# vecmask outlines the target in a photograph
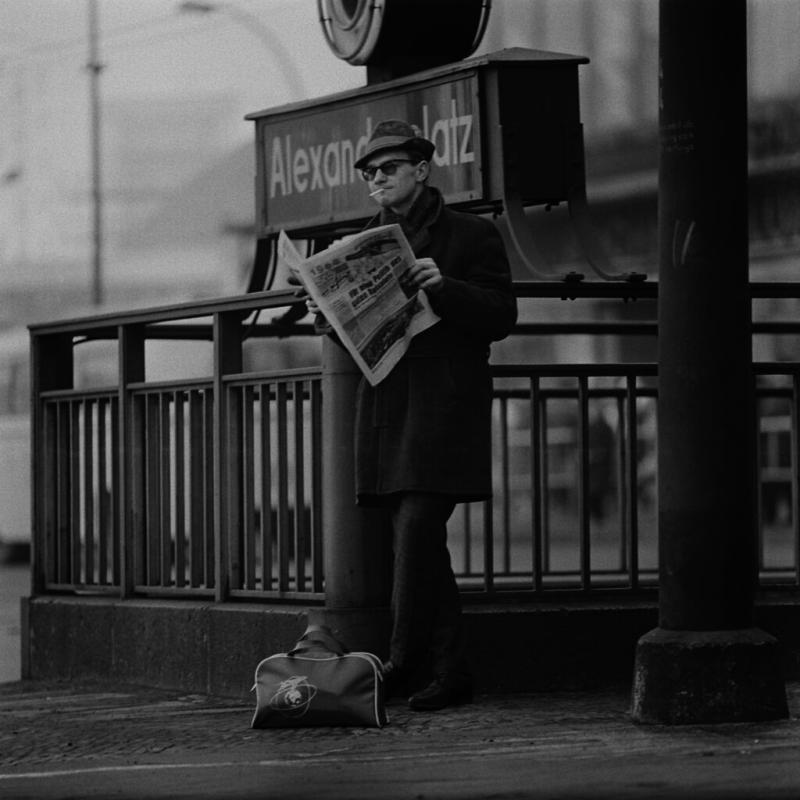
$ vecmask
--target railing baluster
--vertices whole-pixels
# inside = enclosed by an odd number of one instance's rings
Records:
[[[755,408],[755,421],[756,427],[754,451],[755,463],[755,476],[754,480],[755,488],[756,522],[757,527],[754,545],[755,551],[754,555],[759,577],[765,570],[764,551],[764,514],[763,493],[764,489],[763,482],[763,455],[761,424],[761,415],[758,390],[756,391],[754,404]]]
[[[800,372],[796,368],[792,374],[792,399],[790,416],[791,420],[791,491],[792,536],[793,546],[793,581],[795,586],[800,585]]]
[[[256,547],[254,519],[255,515],[255,501],[254,497],[255,483],[254,424],[254,388],[250,386],[245,386],[241,394],[242,402],[241,412],[242,418],[242,468],[243,472],[242,489],[243,517],[241,527],[244,540],[244,588],[251,590],[255,589],[257,581],[256,572]]]
[[[145,399],[145,430],[146,444],[145,449],[146,471],[145,489],[146,527],[145,541],[146,557],[146,586],[157,586],[160,582],[160,537],[159,532],[160,512],[159,508],[160,492],[159,458],[160,420],[157,395],[148,394]]]
[[[531,490],[530,495],[532,530],[532,574],[533,590],[538,593],[543,589],[543,486],[542,468],[546,445],[540,417],[540,380],[538,376],[532,376],[529,383],[530,387],[530,460]]]
[[[271,388],[267,382],[262,382],[260,386],[259,399],[261,414],[260,428],[261,456],[260,521],[261,577],[261,588],[265,591],[270,591],[272,587],[273,561],[273,540],[274,530],[272,510],[273,506],[272,495],[273,478],[272,465],[273,450],[272,439]]]
[[[109,428],[110,446],[109,452],[110,470],[108,489],[108,504],[107,508],[110,532],[111,564],[112,562],[111,577],[112,584],[119,587],[122,583],[122,558],[120,516],[120,505],[125,498],[129,498],[127,491],[121,491],[120,459],[119,455],[123,449],[120,444],[118,421],[120,417],[120,406],[118,396],[110,398],[108,424]]]
[[[484,572],[484,591],[490,594],[494,591],[494,579],[495,575],[494,564],[493,518],[493,502],[491,499],[484,501],[483,528]]]
[[[590,528],[590,508],[588,500],[588,495],[590,490],[589,437],[589,403],[588,378],[584,373],[578,377],[578,424],[577,428],[579,469],[579,500],[578,505],[580,545],[579,549],[580,569],[580,585],[585,592],[591,588],[591,551]]]
[[[95,509],[94,494],[95,484],[94,477],[95,473],[94,466],[95,451],[94,444],[94,411],[96,403],[93,399],[87,399],[83,404],[83,444],[82,448],[83,466],[83,497],[84,507],[83,520],[85,533],[83,546],[85,570],[84,581],[85,585],[93,585],[95,581],[94,549],[95,545]]]
[[[120,519],[120,504],[124,498],[130,498],[127,492],[121,493],[120,459],[119,455],[122,449],[119,438],[119,428],[117,422],[120,417],[120,406],[118,396],[110,398],[108,417],[108,428],[110,443],[109,453],[110,471],[108,487],[108,502],[107,511],[110,531],[111,573],[111,581],[114,586],[120,587],[122,582],[122,572],[121,568],[122,558]]]
[[[243,420],[244,388],[235,386],[226,386],[222,400],[228,406],[225,436],[227,457],[220,491],[225,497],[225,502],[228,506],[227,521],[223,534],[227,536],[228,570],[230,588],[239,590],[245,585],[243,573],[245,554],[243,511],[245,499],[243,436]]]
[[[278,481],[277,512],[277,563],[278,592],[289,591],[289,542],[288,538],[289,524],[288,483],[289,468],[288,464],[287,397],[286,383],[279,382],[276,387],[277,435]]]
[[[59,461],[60,457],[59,420],[59,402],[45,402],[43,417],[42,446],[36,450],[36,455],[42,453],[44,473],[41,483],[43,499],[40,521],[41,527],[38,538],[39,552],[33,553],[40,567],[37,571],[40,577],[36,589],[41,592],[47,584],[57,582],[58,566],[59,512],[60,497],[59,488]],[[38,511],[34,505],[34,515]]]
[[[189,425],[190,447],[189,472],[189,520],[190,584],[193,588],[205,585],[205,550],[204,546],[208,533],[207,521],[205,511],[207,494],[205,483],[207,456],[205,451],[204,394],[199,390],[191,390],[189,394]]]
[[[109,494],[107,487],[109,483],[108,464],[108,418],[109,402],[107,398],[99,398],[97,404],[97,452],[98,456],[97,467],[98,517],[98,584],[102,586],[109,585],[108,568],[109,568],[108,545],[112,533],[109,515]]]
[[[132,429],[130,458],[131,486],[131,512],[126,517],[123,527],[126,542],[123,549],[131,554],[129,569],[132,573],[130,591],[136,586],[146,585],[148,572],[147,557],[147,543],[148,527],[147,512],[148,508],[147,457],[147,408],[146,397],[142,395],[133,395],[130,399],[131,425]],[[127,594],[126,587],[122,589]]]
[[[160,568],[161,586],[173,586],[172,569],[174,563],[173,548],[171,502],[172,492],[170,447],[171,439],[171,411],[169,394],[162,393],[158,394],[159,417],[159,500],[160,512],[159,517],[160,551],[161,563]]]
[[[186,558],[185,497],[186,486],[185,479],[186,462],[185,455],[185,419],[184,415],[185,397],[183,391],[172,392],[172,405],[174,412],[174,491],[173,495],[174,511],[174,546],[175,586],[182,589],[186,584]]]
[[[56,564],[54,579],[57,584],[65,584],[69,582],[71,573],[70,524],[72,492],[70,477],[70,405],[68,401],[58,402],[58,478],[56,483],[58,500],[57,523],[55,540],[56,550],[55,558]]]
[[[511,571],[510,505],[510,496],[511,492],[510,485],[508,419],[508,400],[503,395],[500,399],[500,412],[499,416],[500,434],[501,493],[501,507],[503,558],[502,562],[505,575],[510,575]]]
[[[80,411],[82,403],[79,399],[70,403],[70,464],[69,468],[70,500],[70,516],[69,523],[70,571],[68,581],[77,586],[81,584],[81,527],[80,458],[81,454],[80,445]]]
[[[614,441],[616,447],[615,460],[615,478],[616,498],[615,515],[620,527],[620,533],[618,547],[618,563],[620,572],[629,576],[629,520],[628,505],[630,497],[627,484],[629,469],[627,454],[628,450],[628,439],[626,432],[625,395],[614,390],[612,397],[615,406],[616,434]]]
[[[214,408],[215,400],[213,392],[206,390],[203,394],[203,460],[205,489],[204,497],[203,542],[205,547],[204,568],[204,583],[207,588],[216,588],[216,573],[215,524],[214,520],[215,510],[214,465]]]
[[[627,501],[622,509],[627,509],[627,515],[623,510],[623,516],[627,518],[627,524],[626,528],[628,552],[627,557],[627,565],[629,572],[630,589],[635,590],[639,589],[639,566],[638,493],[638,427],[636,375],[631,373],[626,376],[626,393],[627,425],[623,426],[620,416],[620,429],[625,429],[627,433],[626,442],[626,463]]]
[[[294,381],[292,386],[294,405],[294,453],[295,461],[294,478],[295,494],[294,498],[295,514],[294,539],[295,563],[295,590],[301,592],[305,590],[306,578],[306,513],[305,490],[304,417],[304,385],[302,381]]]
[[[322,516],[322,464],[321,460],[322,428],[322,399],[320,382],[313,379],[309,381],[310,403],[311,445],[312,460],[311,465],[312,487],[311,494],[312,498],[311,507],[312,511],[311,522],[311,546],[312,592],[319,592],[323,591],[323,565]]]
[[[540,530],[541,542],[540,554],[543,574],[548,576],[551,571],[551,549],[550,506],[550,483],[549,478],[550,474],[549,465],[550,460],[548,430],[549,419],[548,410],[548,398],[546,393],[542,391],[539,416],[541,429],[541,460],[539,493],[541,498],[541,526]]]

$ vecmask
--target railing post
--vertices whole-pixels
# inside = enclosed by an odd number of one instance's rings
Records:
[[[55,463],[57,446],[53,426],[46,424],[44,402],[40,393],[52,389],[71,388],[73,384],[73,344],[71,335],[32,335],[30,351],[31,401],[31,499],[31,596],[35,597],[44,593],[48,579],[48,564],[54,563],[55,539],[57,535],[55,505],[58,501]],[[23,680],[33,677],[33,661],[31,627],[29,620],[30,600],[23,597],[20,608],[21,620],[20,676]]]
[[[144,532],[144,502],[141,478],[143,451],[141,435],[142,420],[138,419],[130,384],[145,381],[145,340],[144,329],[142,325],[128,326],[120,325],[118,329],[118,440],[121,446],[116,456],[118,460],[117,511],[120,541],[118,551],[120,560],[119,569],[120,593],[122,599],[134,595],[136,555],[136,547],[141,545]]]
[[[44,408],[41,393],[48,390],[72,388],[73,384],[73,345],[71,335],[34,335],[31,339],[31,453],[36,454],[31,460],[31,518],[32,524],[31,581],[32,595],[38,595],[44,591],[47,580],[47,564],[56,546],[53,540],[56,535],[54,509],[57,502],[53,460],[56,455],[55,431],[45,425]]]
[[[746,0],[660,0],[660,147],[659,202],[660,267],[659,312],[659,627],[638,640],[633,695],[633,716],[638,722],[695,723],[771,719],[788,716],[776,640],[754,626],[754,593],[757,577],[753,543],[756,529],[753,476],[755,424],[748,275]]]
[[[230,588],[230,551],[232,535],[229,512],[232,502],[237,502],[237,498],[230,498],[229,472],[232,462],[230,427],[231,418],[224,376],[241,372],[242,366],[242,340],[241,315],[235,312],[214,313],[213,323],[214,353],[213,396],[214,400],[213,425],[214,450],[213,465],[214,529],[216,559],[215,598],[218,603],[228,599]]]
[[[385,516],[380,510],[359,508],[355,502],[354,415],[360,372],[348,353],[337,343],[327,337],[323,341],[322,368],[322,455],[323,555],[325,574],[325,610],[316,616],[335,631],[351,649],[367,649],[383,654],[388,645],[388,610],[391,582],[390,567],[391,541]]]

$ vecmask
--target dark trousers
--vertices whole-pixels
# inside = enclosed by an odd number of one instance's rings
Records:
[[[460,597],[447,546],[446,524],[454,509],[455,503],[444,495],[419,492],[405,492],[393,497],[390,504],[394,557],[392,599],[393,624],[389,657],[397,667],[422,681],[444,673],[466,673]]]

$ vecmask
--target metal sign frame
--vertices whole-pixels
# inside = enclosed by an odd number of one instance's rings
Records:
[[[576,181],[581,181],[583,150],[578,93],[577,65],[589,62],[586,57],[513,48],[380,84],[246,115],[256,123],[256,231],[259,238],[274,236],[280,229],[301,236],[338,232],[369,218],[376,210],[352,164],[366,145],[371,129],[382,119],[400,118],[417,124],[437,145],[430,182],[442,191],[448,204],[469,208],[502,210],[510,202],[526,205],[567,201]]]

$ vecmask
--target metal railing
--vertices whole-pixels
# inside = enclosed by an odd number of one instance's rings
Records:
[[[493,433],[494,449],[494,497],[482,510],[466,507],[450,527],[467,532],[465,537],[451,536],[455,566],[464,586],[474,594],[539,595],[558,590],[588,592],[603,589],[637,590],[654,584],[657,564],[654,535],[655,480],[652,448],[656,409],[655,366],[646,364],[572,365],[507,365],[494,367],[495,389]],[[644,511],[648,524],[643,532],[639,518]]]
[[[248,337],[284,337],[287,331],[279,324],[256,326],[248,318],[250,312],[284,307],[295,300],[292,292],[272,292],[215,303],[191,304],[35,327],[32,331],[34,413],[33,446],[34,591],[191,597],[322,600],[320,433],[320,370],[243,371],[243,344]],[[146,344],[161,341],[208,341],[214,353],[211,376],[152,381],[147,379]],[[117,385],[87,389],[75,387],[75,350],[86,342],[113,342],[117,353],[113,369]],[[199,317],[210,313],[209,323],[170,324]],[[108,373],[107,362],[93,368]]]
[[[322,558],[321,369],[244,369],[243,344],[250,339],[271,340],[288,334],[279,323],[256,325],[249,315],[263,309],[280,309],[295,301],[290,292],[270,292],[32,327],[34,591],[142,596],[323,602],[325,596]],[[450,525],[451,551],[462,590],[475,600],[528,599],[567,593],[585,597],[606,593],[642,594],[657,585],[655,434],[657,407],[655,364],[522,364],[496,364],[493,414],[494,496],[490,502],[460,506]],[[758,364],[759,450],[759,565],[762,584],[796,586],[800,583],[798,490],[800,363]],[[146,345],[153,341],[205,341],[214,354],[209,375],[171,380],[148,379]],[[113,379],[108,385],[82,388],[75,381],[76,350],[86,341],[111,343],[116,354]],[[558,333],[625,333],[625,325],[595,323],[561,324]],[[637,334],[655,334],[654,323],[631,326]],[[518,335],[533,335],[546,329],[521,326]]]

